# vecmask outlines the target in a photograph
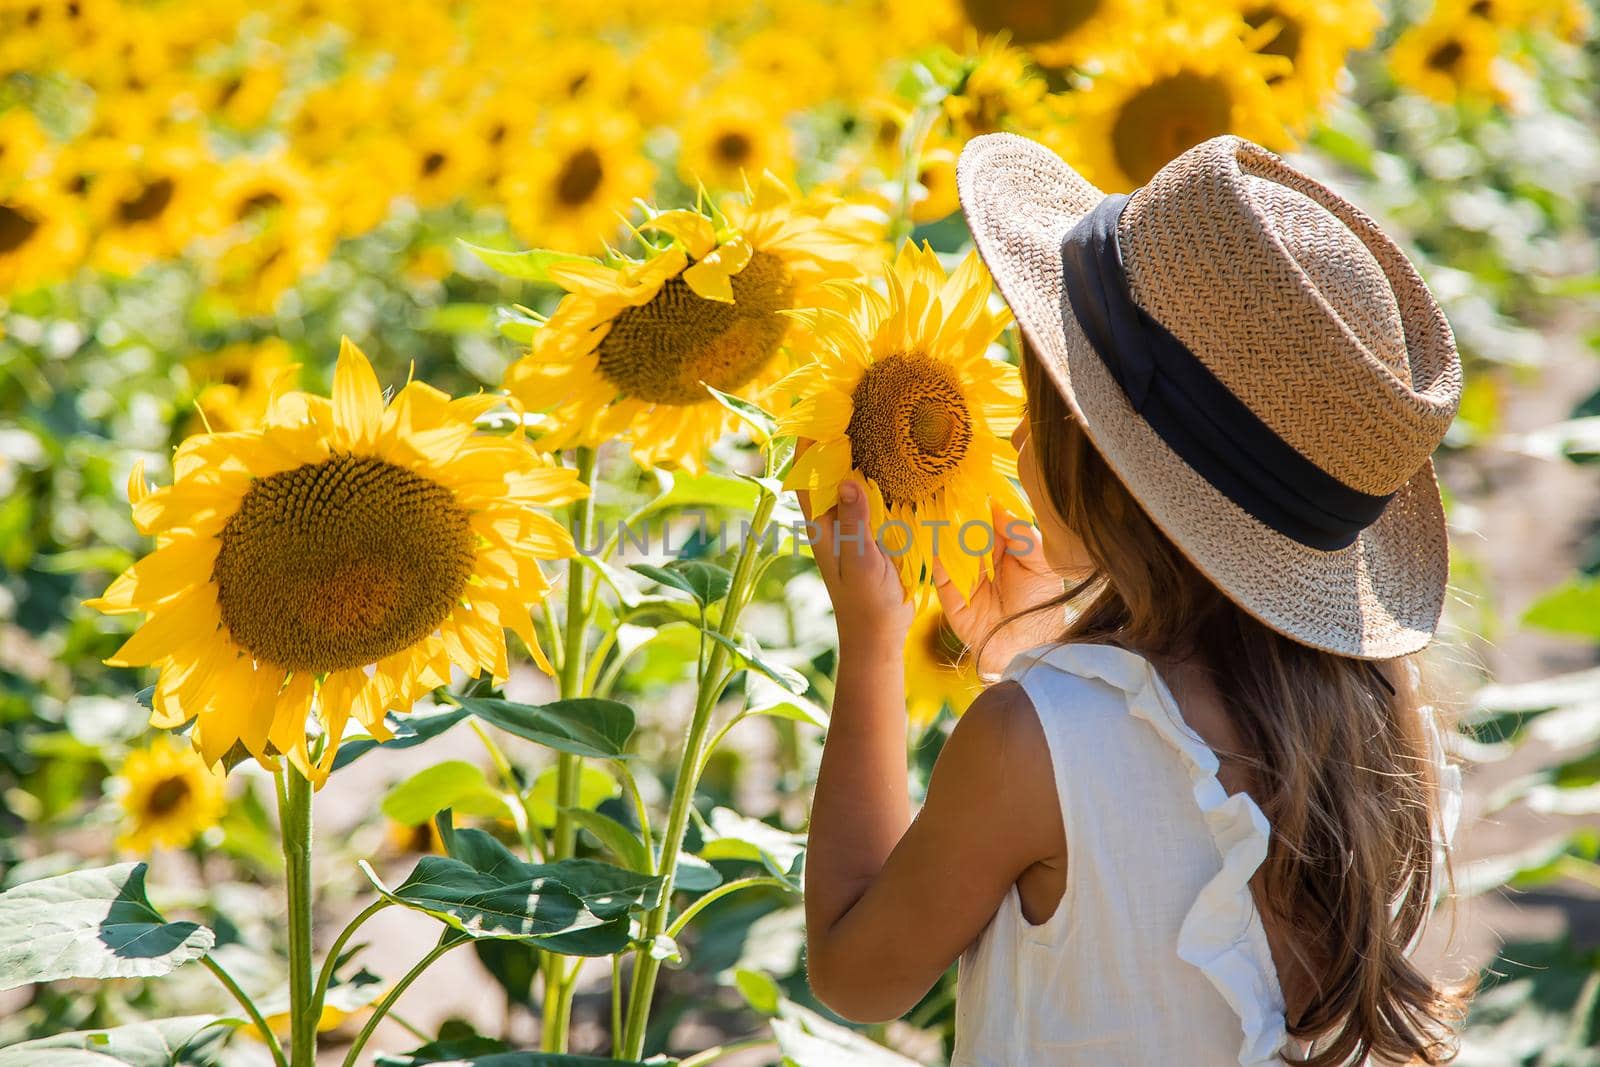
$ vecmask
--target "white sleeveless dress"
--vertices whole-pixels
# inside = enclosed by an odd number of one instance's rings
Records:
[[[1287,1036],[1282,992],[1262,922],[1249,890],[1249,880],[1266,857],[1270,830],[1263,812],[1247,794],[1228,794],[1218,779],[1219,762],[1211,749],[1184,723],[1172,695],[1146,659],[1110,644],[1049,645],[1017,655],[1004,674],[1024,687],[1040,719],[1053,763],[1068,847],[1066,886],[1057,910],[1038,927],[1025,919],[1016,887],[960,961],[953,1067],[1261,1067],[1280,1063],[1279,1050],[1304,1051]],[[1446,810],[1447,833],[1455,813]]]

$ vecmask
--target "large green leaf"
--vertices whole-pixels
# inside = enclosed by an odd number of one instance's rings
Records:
[[[458,702],[477,717],[509,733],[569,754],[593,758],[630,759],[626,749],[635,727],[634,711],[627,705],[616,701],[593,698],[560,700],[540,705],[526,705],[498,699],[462,697]]]
[[[464,719],[468,714],[465,709],[457,707],[437,710],[429,713],[412,713],[404,715],[389,714],[385,719],[394,736],[388,741],[380,743],[369,736],[344,741],[340,746],[334,760],[333,769],[338,770],[377,748],[388,750],[402,749],[416,746],[446,731]]]
[[[198,1042],[217,1039],[223,1031],[206,1034],[215,1028],[237,1025],[237,1020],[198,1015],[145,1022],[106,1029],[64,1033],[0,1048],[0,1067],[178,1067],[186,1050],[192,1050]]]
[[[910,1067],[918,1062],[873,1042],[859,1033],[831,1021],[817,1013],[786,1000],[780,1000],[777,1006],[778,1015],[770,1021],[786,1067]]]
[[[55,876],[19,885],[0,895],[0,989],[63,978],[120,978],[160,976],[206,954],[214,944],[214,932],[196,922],[167,922],[147,900],[144,883],[147,867],[145,863],[127,863]]]
[[[446,809],[487,817],[510,818],[511,814],[505,795],[489,782],[480,768],[463,760],[444,762],[427,767],[392,787],[381,803],[381,810],[385,816],[405,826],[414,826],[430,821],[437,812]]]
[[[629,942],[629,914],[654,900],[661,879],[590,860],[570,859],[551,864],[530,864],[518,859],[490,835],[478,830],[458,829],[450,836],[451,857],[424,856],[403,883],[390,890],[365,863],[361,867],[378,890],[395,902],[429,914],[473,938],[508,938],[532,942],[552,950],[575,955],[606,955],[622,950]]]

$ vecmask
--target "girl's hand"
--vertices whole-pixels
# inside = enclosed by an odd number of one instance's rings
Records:
[[[972,648],[1008,616],[1039,606],[1064,591],[1062,579],[1047,562],[1037,528],[996,507],[994,511],[994,577],[982,577],[968,600],[963,598],[940,561],[934,564],[934,582],[949,628],[963,644]],[[1058,614],[1043,611],[1005,626],[984,648],[982,661],[977,665],[980,673],[991,674],[1002,670],[1015,653],[1049,640],[1062,628]]]
[[[818,568],[833,603],[841,651],[860,649],[874,653],[892,648],[897,656],[902,649],[914,615],[914,607],[908,599],[895,564],[876,541],[871,525],[865,489],[853,480],[840,485],[838,506],[818,516],[811,516],[809,496],[804,490],[797,493],[802,509],[818,530],[812,547]]]

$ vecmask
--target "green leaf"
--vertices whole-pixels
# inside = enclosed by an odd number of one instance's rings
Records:
[[[345,741],[341,744],[334,760],[333,769],[338,770],[377,748],[397,750],[416,746],[450,729],[466,717],[467,711],[461,708],[443,708],[432,712],[398,715],[391,713],[386,716],[386,722],[393,734],[392,739],[381,743],[368,736]]]
[[[460,245],[495,272],[511,278],[547,285],[554,284],[549,274],[550,267],[558,263],[571,262],[594,262],[590,257],[551,250],[537,249],[522,251],[508,251],[488,248],[462,240]]]
[[[129,863],[72,872],[19,885],[0,895],[0,991],[26,984],[66,978],[104,979],[161,976],[209,952],[216,938],[211,930],[195,922],[166,922],[147,900],[144,882],[148,866],[143,863]]]
[[[621,951],[629,942],[629,914],[654,901],[661,879],[595,861],[569,859],[553,864],[531,864],[521,861],[491,836],[479,830],[457,829],[453,835],[451,857],[423,856],[407,879],[391,891],[364,861],[360,866],[370,881],[388,899],[431,915],[472,938],[505,938],[521,940],[570,955],[601,956]]]
[[[483,817],[510,818],[511,813],[503,793],[490,784],[480,768],[464,761],[447,761],[426,768],[392,787],[382,801],[381,810],[389,818],[405,826],[414,826],[430,821],[436,813],[447,808]]]
[[[1600,579],[1580,577],[1543,595],[1528,609],[1523,618],[1524,623],[1550,631],[1600,641]]]
[[[547,829],[555,826],[558,777],[558,768],[552,766],[539,774],[528,793],[526,801],[529,817],[535,824]],[[583,765],[579,776],[578,807],[591,809],[620,792],[620,786],[616,779],[602,768],[590,765]]]
[[[635,727],[635,714],[629,706],[616,701],[593,698],[562,700],[540,705],[525,705],[497,699],[462,697],[457,702],[477,717],[507,732],[556,750],[574,755],[593,758],[630,759],[626,749]]]
[[[732,575],[726,568],[700,560],[674,560],[663,566],[644,564],[631,564],[631,569],[663,585],[686,593],[703,606],[720,602],[731,587]]]
[[[645,871],[649,864],[649,856],[641,839],[630,829],[618,821],[597,811],[579,807],[564,809],[572,820],[589,832],[627,868],[636,871]]]
[[[777,1017],[770,1021],[786,1065],[797,1067],[910,1067],[917,1062],[875,1043],[855,1031],[830,1021],[819,1014],[787,1000],[779,1000]]]
[[[721,874],[707,861],[687,852],[681,852],[679,856],[673,880],[673,889],[677,891],[692,892],[703,892],[718,887],[723,881]]]
[[[710,813],[707,839],[699,851],[701,858],[708,860],[742,860],[762,863],[773,875],[790,881],[805,850],[805,838],[742,815],[730,809],[718,807]]]
[[[764,446],[771,440],[776,428],[776,419],[757,404],[720,390],[702,381],[700,383],[718,403],[750,427],[752,437],[756,444]]]
[[[808,690],[809,684],[804,676],[794,669],[771,660],[748,634],[740,645],[708,628],[704,631],[707,637],[731,651],[743,665],[769,678],[791,694],[801,696]]]
[[[216,1028],[240,1025],[240,1020],[197,1015],[130,1024],[113,1028],[64,1033],[0,1048],[0,1067],[174,1067],[188,1061],[185,1055],[204,1034],[207,1042],[220,1038],[222,1031],[207,1035],[206,1031]]]
[[[751,1008],[761,1015],[772,1016],[777,1015],[782,998],[782,990],[774,979],[764,972],[740,968],[734,971],[734,983],[739,992]]]
[[[375,1062],[380,1067],[425,1067],[436,1064],[452,1067],[670,1067],[678,1061],[658,1058],[647,1061],[627,1061],[578,1055],[525,1051],[499,1052],[465,1058],[452,1052],[452,1043],[440,1043],[437,1051],[431,1046],[424,1046],[409,1054],[397,1056],[379,1056]]]
[[[828,714],[820,706],[803,696],[796,695],[790,690],[773,682],[763,675],[752,675],[747,686],[748,703],[744,715],[763,715],[806,723],[826,730],[829,724]]]

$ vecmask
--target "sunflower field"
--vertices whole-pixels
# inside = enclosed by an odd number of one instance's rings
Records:
[[[705,1064],[836,1067],[947,1062],[954,1023],[953,971],[901,1022],[860,1028],[831,1015],[808,992],[800,905],[807,810],[831,694],[836,639],[794,489],[826,509],[849,474],[865,477],[874,518],[909,531],[896,559],[920,610],[907,649],[909,789],[919,796],[943,739],[981,684],[929,590],[935,556],[968,592],[992,565],[987,554],[940,553],[925,529],[1027,514],[1009,437],[1022,412],[1015,331],[973,249],[956,200],[955,159],[969,137],[1006,130],[1044,141],[1104,191],[1131,191],[1187,147],[1228,132],[1262,143],[1353,199],[1401,241],[1443,304],[1463,353],[1467,394],[1439,461],[1454,546],[1445,633],[1429,664],[1461,712],[1469,801],[1458,843],[1456,941],[1423,948],[1441,969],[1483,976],[1458,1063],[1556,1067],[1600,1064],[1600,246],[1600,45],[1586,0],[823,0],[525,5],[498,0],[0,0],[0,1067]]]

